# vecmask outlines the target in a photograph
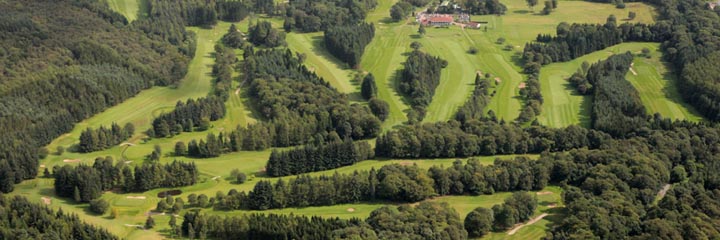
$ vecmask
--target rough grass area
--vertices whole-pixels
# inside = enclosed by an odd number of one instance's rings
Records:
[[[146,6],[145,0],[107,0],[108,6],[115,11],[125,16],[130,23],[139,17],[144,17],[147,11]]]

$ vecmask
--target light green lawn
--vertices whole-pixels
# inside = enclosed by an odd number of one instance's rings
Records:
[[[635,88],[639,91],[641,100],[647,109],[649,114],[660,113],[663,117],[667,117],[673,119],[684,119],[692,121],[700,121],[703,119],[692,106],[684,102],[677,89],[677,84],[676,73],[670,71],[668,63],[662,61],[662,53],[658,50],[659,44],[647,44],[646,47],[651,50],[651,57],[647,58],[640,56],[636,56],[634,60],[632,69],[638,74],[636,75],[630,70],[625,78],[632,83]]]
[[[146,7],[145,0],[107,0],[109,7],[113,10],[125,16],[128,21],[131,22],[138,18],[138,14],[141,17],[145,16],[147,11]]]
[[[686,119],[695,121],[702,119],[687,104],[683,103],[675,86],[673,75],[667,69],[664,63],[660,61],[660,54],[657,50],[658,43],[624,43],[586,55],[572,61],[547,65],[542,68],[540,76],[541,91],[544,97],[543,110],[538,119],[541,124],[552,127],[563,127],[575,124],[590,128],[590,115],[592,104],[592,97],[579,95],[569,83],[567,79],[581,67],[582,63],[586,61],[591,64],[604,59],[612,55],[629,51],[638,54],[644,48],[649,48],[653,52],[651,60],[636,56],[634,63],[639,75],[635,77],[630,71],[627,75],[628,79],[639,91],[641,98],[649,113],[660,112],[663,116],[675,119]]]

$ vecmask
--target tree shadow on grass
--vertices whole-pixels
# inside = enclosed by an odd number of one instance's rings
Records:
[[[518,14],[526,14],[531,12],[528,10],[514,10],[513,13]]]
[[[321,56],[325,58],[335,65],[335,67],[340,68],[338,69],[346,70],[350,69],[347,65],[347,64],[343,62],[330,53],[325,47],[324,42],[324,37],[322,36],[314,36],[313,35],[311,45],[312,43],[312,49],[311,49],[317,56]]]

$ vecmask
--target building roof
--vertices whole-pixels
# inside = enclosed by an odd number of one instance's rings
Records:
[[[449,16],[437,16],[435,17],[431,17],[429,18],[429,22],[444,22],[451,23],[453,22],[453,18]]]

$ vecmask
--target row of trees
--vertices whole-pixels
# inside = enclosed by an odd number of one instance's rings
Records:
[[[298,1],[291,1],[285,10],[284,28],[288,31],[295,29],[304,32],[312,32],[323,31],[335,26],[350,26],[359,24],[365,20],[366,14],[377,5],[377,0],[361,0],[355,1],[333,0],[324,0],[314,1],[300,0]]]
[[[415,8],[412,4],[407,1],[397,1],[390,9],[390,15],[393,20],[397,22],[398,22],[405,19],[412,14]]]
[[[212,72],[213,76],[215,76],[213,94],[218,97],[224,101],[228,101],[226,100],[229,99],[229,93],[232,88],[232,76],[235,66],[238,61],[233,48],[223,46],[223,44],[215,44],[215,64],[213,65]],[[230,29],[232,32],[233,24]]]
[[[200,238],[212,238],[227,239],[231,238],[248,239],[364,239],[372,240],[383,239],[467,239],[467,233],[464,229],[458,213],[446,203],[438,203],[424,202],[414,207],[407,205],[396,207],[387,206],[374,210],[366,220],[354,218],[345,221],[338,218],[325,218],[288,215],[262,214],[251,214],[234,217],[221,217],[214,215],[206,215],[191,211],[184,215],[182,224],[176,227],[179,237]]]
[[[490,102],[491,98],[489,91],[491,85],[490,81],[486,79],[479,75],[477,75],[474,84],[474,88],[470,98],[459,108],[455,116],[455,120],[464,123],[469,120],[474,119],[481,119],[485,118],[486,114],[485,109]]]
[[[484,121],[473,120],[462,124],[456,121],[452,120],[446,123],[432,123],[410,126],[404,126],[395,130],[389,131],[377,138],[376,145],[376,156],[380,157],[401,158],[432,158],[465,157],[483,155],[510,154],[540,153],[546,151],[563,151],[582,147],[597,148],[610,138],[606,133],[575,126],[559,129],[553,129],[540,126],[532,126],[525,128],[515,124],[498,123],[493,121]]]
[[[436,196],[473,194],[471,195],[488,194],[501,191],[536,190],[544,188],[550,179],[550,168],[546,163],[533,161],[523,158],[511,160],[496,160],[494,165],[484,166],[474,159],[470,159],[466,165],[458,161],[448,168],[433,167],[429,171],[425,171],[416,166],[387,165],[378,170],[358,172],[351,174],[335,174],[331,176],[313,177],[302,175],[288,181],[280,180],[274,184],[267,181],[261,181],[256,184],[253,190],[248,193],[232,190],[214,200],[214,208],[225,210],[247,209],[260,210],[291,207],[324,206],[365,201],[374,201],[417,202]]]
[[[121,187],[125,192],[138,191],[146,191],[154,188],[188,186],[197,182],[198,172],[197,168],[194,163],[186,163],[175,161],[171,163],[162,165],[157,163],[143,164],[134,168],[134,171],[123,162],[119,162],[114,165],[111,157],[105,158],[98,158],[92,166],[82,164],[74,167],[68,165],[54,168],[52,175],[55,180],[54,185],[56,194],[61,197],[73,198],[76,202],[88,202],[99,197],[104,191],[108,191],[116,187]]]
[[[81,133],[79,140],[78,151],[86,153],[106,149],[116,145],[129,138],[134,134],[135,129],[133,123],[127,123],[124,127],[120,127],[117,123],[113,123],[109,129],[102,126],[95,130],[91,128],[88,128]]]
[[[508,8],[498,0],[469,0],[464,2],[464,7],[470,14],[477,15],[487,15],[491,14],[500,15],[504,15]]]
[[[357,68],[360,63],[361,58],[367,45],[372,41],[375,31],[374,25],[364,22],[354,25],[333,26],[325,30],[324,35],[324,40],[325,46],[330,53],[352,68]]]
[[[0,179],[11,182],[0,182],[3,192],[11,192],[13,184],[37,176],[38,160],[45,157],[48,152],[41,148],[60,135],[72,130],[74,124],[124,100],[153,85],[172,85],[185,75],[187,64],[193,53],[190,48],[194,43],[182,26],[161,31],[169,38],[164,38],[145,30],[146,24],[156,17],[129,26],[124,17],[112,11],[102,1],[48,1],[32,2],[13,0],[0,2],[1,21],[5,23],[0,28],[0,50],[4,57],[0,58],[0,73],[3,83],[0,87],[0,116],[0,129],[4,133],[0,137]],[[174,26],[174,22],[167,19],[165,27]],[[180,41],[169,41],[170,36]]]
[[[221,97],[209,96],[204,98],[194,99],[188,99],[185,103],[178,101],[173,111],[162,114],[153,120],[153,128],[147,131],[149,137],[169,137],[183,132],[202,131],[207,130],[210,126],[210,121],[214,121],[223,118],[226,112],[224,101]]]
[[[504,200],[504,203],[495,205],[490,209],[482,207],[478,207],[468,214],[464,221],[464,226],[467,231],[469,236],[475,238],[481,237],[493,230],[494,231],[504,231],[514,226],[515,224],[527,221],[533,214],[537,206],[537,195],[526,192],[516,192]]]
[[[326,144],[322,143],[318,146],[308,145],[290,150],[286,151],[279,151],[275,150],[272,152],[266,165],[266,171],[269,176],[275,177],[292,175],[338,168],[343,166],[347,166],[363,160],[369,159],[374,157],[374,152],[371,146],[365,141],[355,143],[348,138],[341,142],[331,142]]]
[[[32,203],[25,198],[20,196],[8,197],[0,195],[0,227],[0,238],[5,239],[71,239],[84,240],[107,239],[120,239],[106,230],[84,222],[75,214],[66,214],[61,209],[56,212],[46,206],[36,203]]]
[[[409,97],[416,116],[410,116],[413,114],[408,114],[411,122],[423,120],[425,113],[425,109],[431,102],[436,89],[440,81],[441,70],[447,66],[447,61],[438,57],[430,55],[419,50],[419,43],[415,42],[412,44],[414,49],[409,55],[400,74],[399,83],[399,91]]]

